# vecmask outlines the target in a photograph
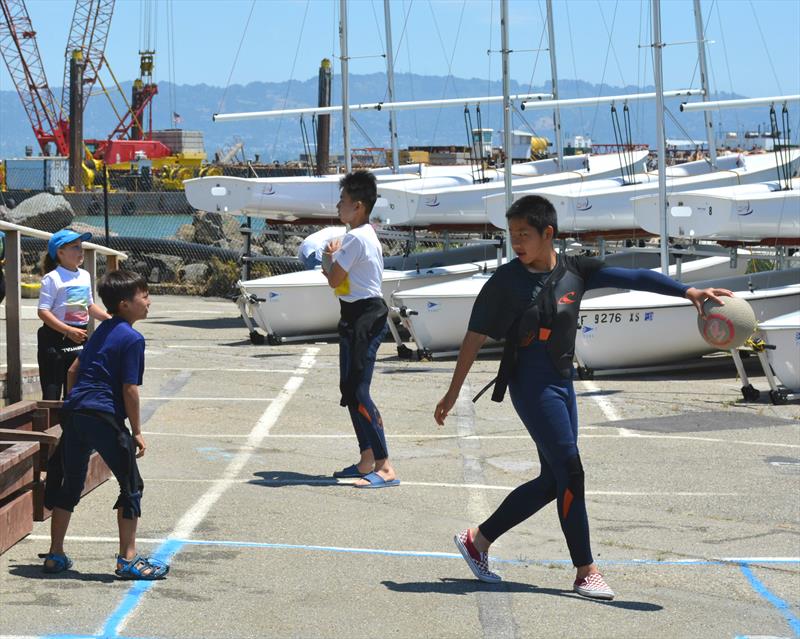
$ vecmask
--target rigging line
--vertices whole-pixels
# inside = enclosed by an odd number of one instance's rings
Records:
[[[638,41],[637,52],[636,82],[638,90],[643,90],[647,65],[647,58],[643,53],[643,45],[642,41],[643,27],[643,17],[644,15],[643,4],[645,0],[640,0]],[[635,106],[636,110],[637,132],[638,136],[641,132],[641,123],[644,118],[642,117],[644,108],[642,101],[637,101]]]
[[[541,0],[538,5],[540,16],[543,24],[537,49],[529,82],[528,90],[529,94],[533,92],[533,87],[534,77],[538,64],[541,53],[547,27],[546,18],[542,15]],[[548,43],[548,53],[550,56],[554,55],[553,48],[553,43]],[[552,91],[556,91],[556,88],[552,86]]]
[[[405,38],[406,51],[409,73],[409,80],[411,97],[412,101],[416,98],[414,88],[411,60],[410,51],[410,38]],[[419,142],[419,134],[417,114],[417,110],[412,110],[412,115],[414,130],[415,140]],[[401,35],[401,42],[402,42],[411,8],[413,4],[414,0],[410,0],[409,6]],[[404,5],[405,7],[405,0],[403,0]]]
[[[579,98],[584,96],[581,96],[580,86],[578,82],[578,77],[575,56],[575,51],[571,21],[570,13],[569,9],[570,3],[566,2],[564,4],[565,11],[567,18],[571,58],[573,70],[573,76],[575,84],[575,95]]]
[[[603,66],[599,91],[601,92],[605,83],[605,77],[608,65],[608,60],[612,49],[611,36],[613,34],[608,33],[608,30],[605,18],[601,7],[598,0],[597,0],[598,8],[609,39]],[[595,105],[590,132],[594,132],[595,127],[599,111],[599,104]],[[614,20],[615,22],[616,10],[616,3],[615,6]],[[613,22],[612,24],[612,32],[613,30]],[[599,92],[597,98],[600,95]]]
[[[490,1],[489,4],[490,13],[489,20],[489,48],[487,51],[487,95],[491,95],[492,61],[491,51],[493,47],[493,30],[492,26],[494,25],[494,1]],[[491,118],[491,105],[489,105],[489,115]]]
[[[780,94],[784,93],[783,92],[779,78],[776,72],[764,34],[759,21],[757,13],[753,5],[752,0],[748,0],[761,40],[764,47],[769,65]]]
[[[720,38],[722,45],[724,56],[725,64],[727,72],[729,85],[729,90],[731,94],[735,94],[733,84],[731,70],[726,41],[719,8],[719,3],[714,2],[714,6],[716,10],[719,27]],[[740,130],[741,126],[739,118],[739,110],[734,108],[733,114],[736,125],[737,131]]]
[[[452,72],[452,64],[454,59],[462,25],[467,0],[463,0],[457,28],[453,46],[453,50],[448,63],[448,74],[443,87],[442,98],[446,97],[447,86],[448,80],[453,80],[453,87],[455,91],[455,84]],[[444,45],[432,5],[430,0],[427,1],[430,9],[436,31],[446,59],[446,52]],[[441,118],[442,110],[441,108],[437,110],[437,114],[433,129],[432,139],[435,140],[438,129],[439,122]]]
[[[291,68],[289,80],[287,84],[286,94],[284,98],[283,105],[284,109],[288,101],[294,79],[294,73],[303,37],[304,30],[310,4],[310,0],[306,0],[306,4],[301,25],[294,57]],[[283,122],[283,118],[279,118],[278,121],[271,153],[274,156]]]
[[[217,109],[218,113],[223,112],[225,101],[230,85],[231,80],[245,39],[246,35],[256,4],[256,0],[252,0],[250,8],[243,32],[227,79],[224,91]]]
[[[539,135],[531,124],[527,120],[524,113],[520,111],[516,105],[512,103],[512,108],[513,112],[517,115],[518,119],[522,121],[524,126],[536,137],[539,137]]]

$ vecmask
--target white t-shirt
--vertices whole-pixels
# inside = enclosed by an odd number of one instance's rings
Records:
[[[42,278],[39,298],[38,309],[51,311],[61,321],[69,325],[79,326],[87,324],[89,320],[88,307],[93,304],[92,286],[89,273],[85,270],[80,268],[76,271],[66,269],[59,265],[52,271],[48,273]]]
[[[350,231],[344,236],[341,248],[333,254],[333,260],[341,266],[348,274],[344,282],[334,290],[343,301],[351,302],[367,298],[382,297],[382,290],[383,258],[381,245],[372,226],[367,223]]]
[[[322,254],[329,241],[334,238],[344,236],[347,230],[345,226],[333,226],[326,227],[307,236],[298,248],[298,258],[303,259],[315,254],[318,261],[322,261]]]

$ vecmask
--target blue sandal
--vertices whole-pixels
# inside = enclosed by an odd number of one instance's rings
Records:
[[[43,565],[43,572],[50,574],[60,573],[70,569],[73,565],[72,561],[66,554],[61,554],[47,553],[44,557],[45,561]],[[53,562],[51,566],[47,564],[48,561]]]
[[[114,573],[122,579],[129,580],[156,580],[164,578],[169,571],[169,565],[151,558],[144,558],[138,555],[131,560],[126,560],[117,554],[117,568]]]

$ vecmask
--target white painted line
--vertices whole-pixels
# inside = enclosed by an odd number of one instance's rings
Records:
[[[743,557],[701,557],[690,559],[685,557],[656,559],[642,558],[608,559],[602,560],[609,563],[622,562],[633,565],[639,563],[646,567],[661,564],[686,564],[691,565],[699,562],[766,563],[800,563],[800,556],[745,556]],[[296,546],[299,548],[364,551],[369,550],[383,551],[389,553],[417,553],[435,556],[445,556],[459,558],[456,553],[442,553],[438,551],[419,551],[380,549],[368,549],[356,547],[322,546]],[[228,540],[194,539],[186,538],[180,540],[190,544],[215,544],[270,549],[268,542],[261,542],[241,540]],[[119,538],[115,536],[75,536],[67,535],[66,541],[77,543],[100,543],[119,544]],[[168,540],[164,538],[137,538],[137,543],[148,544],[160,544]],[[50,541],[49,535],[31,534],[25,538],[34,541]],[[554,561],[563,562],[563,559],[553,560],[543,559],[538,562],[546,563]],[[0,639],[7,636],[16,637],[21,635],[0,635]]]
[[[235,455],[224,470],[222,477],[214,481],[209,489],[185,512],[167,539],[188,539],[214,506],[231,485],[231,481],[237,477],[257,449],[268,436],[271,429],[280,417],[284,409],[302,384],[304,380],[302,373],[313,367],[318,348],[306,348],[299,364],[295,370],[296,374],[289,378],[277,397],[266,409],[257,422],[244,445]],[[129,616],[124,616],[114,630],[118,635],[125,626]]]
[[[151,367],[147,366],[147,371],[180,371],[203,372],[242,372],[265,373],[294,373],[294,369],[266,369],[244,368],[227,368],[183,367]],[[35,364],[31,364],[30,366],[35,366]]]
[[[585,491],[586,496],[615,496],[646,497],[659,496],[672,497],[741,497],[740,493],[718,492],[654,491]],[[273,485],[300,486],[314,485],[325,486],[349,486],[354,484],[356,480],[338,480],[333,478],[319,477],[278,480],[250,479],[235,479],[227,480],[229,484]],[[410,486],[428,488],[470,489],[508,492],[513,490],[518,486],[491,485],[475,483],[421,482],[402,480],[401,486]],[[148,477],[146,481],[164,483],[213,483],[221,481],[217,479],[187,478],[152,478]]]
[[[276,398],[252,398],[238,397],[195,397],[173,396],[148,396],[146,397],[141,397],[140,400],[167,401],[218,401],[241,402],[270,402],[275,400]]]
[[[593,434],[581,435],[579,439],[648,439],[690,441],[696,442],[730,444],[759,447],[773,447],[795,449],[800,449],[800,444],[793,444],[774,442],[752,441],[693,436],[655,435],[651,434],[630,433],[630,435],[608,434]],[[216,433],[178,433],[159,431],[144,431],[145,435],[174,437],[197,438],[243,438],[249,436],[242,434]],[[336,439],[349,440],[355,436],[351,433],[345,434],[270,434],[269,439],[321,439],[325,440]],[[457,435],[392,434],[390,439],[433,440],[458,439]],[[531,440],[528,435],[468,435],[461,438],[468,440]]]
[[[598,406],[608,421],[612,422],[621,420],[621,416],[617,411],[612,402],[606,397],[601,394],[601,389],[591,381],[586,380],[582,382],[584,386],[590,394],[589,396]],[[623,437],[629,436],[633,433],[628,429],[622,428],[618,428],[618,434]]]

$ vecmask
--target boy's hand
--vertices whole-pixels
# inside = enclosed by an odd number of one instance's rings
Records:
[[[137,450],[136,457],[139,458],[143,456],[147,447],[144,439],[142,433],[137,435],[133,436],[134,442],[136,446]]]
[[[452,395],[448,392],[438,403],[435,409],[434,418],[438,425],[443,426],[445,422],[445,420],[455,404],[457,397]]]
[[[723,303],[720,297],[728,296],[733,297],[733,292],[727,289],[719,288],[713,288],[699,289],[692,287],[686,291],[685,297],[691,301],[697,310],[698,314],[705,319],[705,315],[703,309],[703,304],[707,299],[711,299],[721,305]]]
[[[338,237],[330,240],[326,247],[326,252],[334,253],[340,249],[342,245],[342,238]]]
[[[87,331],[76,327],[69,327],[65,333],[65,337],[78,344],[81,344],[86,341],[87,337]]]

